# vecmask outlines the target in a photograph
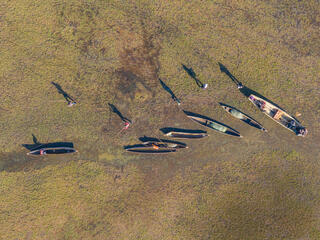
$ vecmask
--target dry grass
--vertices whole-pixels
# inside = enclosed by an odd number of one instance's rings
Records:
[[[0,157],[0,239],[138,239],[320,239],[319,218],[318,160],[320,156],[318,144],[320,140],[319,59],[319,2],[315,0],[253,1],[175,1],[70,0],[41,1],[37,0],[14,1],[4,0],[0,2],[0,97],[1,152]],[[201,128],[187,120],[158,82],[159,77],[166,82],[182,101],[182,108],[209,116],[239,130],[244,137],[241,141],[211,132],[208,139],[187,143],[191,147],[184,152],[161,157],[125,154],[122,147],[137,142],[137,136],[160,136],[159,127]],[[301,113],[299,120],[309,128],[309,136],[304,139],[298,138],[261,115],[237,90],[229,78],[219,70],[218,62],[224,64],[230,72],[247,86],[272,100],[292,114]],[[38,159],[27,157],[20,144],[31,143],[32,132],[41,142],[72,141],[79,151],[78,155]],[[226,115],[217,102],[223,102],[237,107],[262,123],[269,131],[263,134]],[[118,117],[109,111],[108,102],[115,104],[124,115],[133,120],[133,125],[126,132],[118,134],[122,126]],[[52,81],[59,83],[79,103],[70,109],[53,86]],[[192,67],[201,81],[209,84],[209,88],[203,92],[183,70],[181,64]]]
[[[111,239],[226,239],[295,239],[316,234],[318,221],[316,217],[319,205],[319,178],[317,172],[318,165],[312,165],[296,153],[274,152],[269,151],[251,156],[238,163],[222,162],[212,162],[200,167],[189,167],[179,171],[156,190],[147,180],[147,175],[130,163],[122,170],[82,161],[66,163],[29,172],[1,173],[1,235],[3,239],[22,238],[29,234],[35,239],[103,239],[107,236]],[[120,178],[114,179],[118,174]]]

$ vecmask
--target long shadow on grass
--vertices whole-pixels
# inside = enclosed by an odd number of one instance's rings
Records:
[[[186,67],[183,63],[182,66],[183,68],[191,78],[193,78],[198,86],[198,87],[203,88],[206,86],[197,78],[196,73],[192,70],[194,69]]]
[[[70,102],[75,102],[75,101],[69,94],[65,92],[59,84],[54,82],[51,82],[56,88],[58,91],[58,93],[62,94],[64,98],[65,98],[69,105]]]
[[[257,92],[243,85],[237,78],[233,76],[230,72],[224,65],[219,62],[218,62],[221,72],[225,73],[237,86],[242,86],[242,88],[238,88],[239,90],[244,96],[248,98],[251,94],[253,94],[265,100],[274,105],[285,112],[286,112],[285,110],[275,103],[269,99],[265,97]],[[291,115],[298,123],[300,121],[294,117]]]
[[[32,133],[33,139],[34,144],[22,144],[22,146],[31,151],[32,151],[43,148],[47,148],[64,147],[73,148],[74,146],[72,142],[58,142],[44,143],[40,143],[34,135]]]
[[[130,122],[131,124],[131,120],[130,120],[122,115],[122,113],[112,104],[108,103],[109,106],[111,111],[118,115],[121,119],[123,122]]]
[[[233,75],[230,72],[222,63],[218,62],[219,68],[220,66],[220,71],[226,74],[237,86],[242,86],[242,88],[238,88],[241,93],[246,97],[248,98],[251,94],[253,94],[265,100],[282,109],[282,108],[278,106],[278,105],[262,95],[255,91],[245,86]]]
[[[181,103],[180,101],[168,86],[159,78],[160,83],[164,90],[166,90],[171,96],[171,98],[179,104]]]

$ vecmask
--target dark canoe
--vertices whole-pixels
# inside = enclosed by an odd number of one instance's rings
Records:
[[[186,144],[181,142],[162,141],[158,140],[160,141],[146,141],[142,143],[147,146],[152,146],[152,144],[155,144],[156,146],[169,148],[173,148],[177,149],[182,148],[188,148]]]
[[[184,132],[171,131],[167,133],[166,132],[165,136],[176,138],[187,139],[199,139],[210,135],[206,134],[207,133],[200,133]]]
[[[242,137],[238,132],[227,126],[218,122],[205,117],[200,115],[191,113],[186,111],[184,111],[185,113],[188,117],[189,118],[195,122],[200,124],[204,126],[212,129],[218,132],[226,135],[238,137],[242,138]]]
[[[233,107],[226,105],[222,103],[220,103],[220,104],[224,110],[234,117],[238,119],[251,126],[263,131],[267,132],[267,130],[259,123],[255,120],[249,116],[245,114]]]
[[[176,149],[174,148],[170,148],[162,146],[148,146],[141,144],[143,145],[137,145],[125,147],[125,150],[130,152],[145,153],[155,153],[153,154],[161,153],[165,153],[176,152]]]
[[[58,147],[54,148],[43,148],[32,151],[26,154],[29,155],[41,155],[40,152],[43,151],[44,151],[46,155],[53,154],[64,154],[77,152],[74,148],[62,147]]]

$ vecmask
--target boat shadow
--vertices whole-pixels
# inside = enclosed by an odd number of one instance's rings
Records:
[[[242,84],[234,75],[230,73],[230,72],[222,63],[218,62],[219,68],[220,66],[220,71],[226,74],[237,86],[241,85],[243,87],[238,89],[244,96],[248,98],[251,94],[253,94],[271,103],[281,109],[283,109],[275,103],[273,102],[269,99],[257,92],[243,85]]]
[[[32,133],[33,139],[34,144],[20,144],[24,147],[30,151],[39,150],[37,149],[46,148],[50,148],[63,147],[74,148],[74,146],[72,142],[58,142],[44,143],[40,143],[34,135]]]
[[[225,124],[213,119],[206,116],[191,112],[183,110],[183,112],[187,115],[188,115],[201,118],[217,123],[232,130],[240,135],[240,132]]]
[[[142,144],[134,144],[132,145],[126,145],[122,147],[126,150],[134,147],[142,147],[146,145]]]
[[[188,129],[175,128],[169,127],[165,127],[167,128],[161,128],[160,131],[164,133],[165,134],[166,134],[173,131],[175,132],[188,133],[199,133],[199,134],[203,133],[207,133],[207,131],[200,130]]]

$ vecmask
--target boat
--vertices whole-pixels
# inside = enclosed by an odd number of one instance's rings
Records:
[[[126,152],[127,151],[141,153],[165,153],[176,152],[176,148],[172,148],[159,144],[149,143],[151,144],[141,144],[130,146],[125,147]]]
[[[165,133],[165,136],[176,138],[187,139],[199,139],[204,137],[209,136],[208,134],[200,132],[199,133],[191,132],[183,132],[175,131],[172,131]]]
[[[147,141],[143,142],[143,144],[149,146],[153,144],[156,144],[154,145],[161,147],[159,146],[163,147],[179,149],[180,148],[188,148],[188,147],[185,143],[169,141],[163,140],[165,141],[158,139],[160,140]]]
[[[291,116],[283,110],[271,103],[255,95],[251,94],[248,99],[265,114],[272,119],[282,126],[289,130],[293,132],[298,136],[306,137],[304,136],[306,136],[308,132],[306,128],[302,126],[300,122],[293,117]]]
[[[225,125],[213,120],[203,116],[196,114],[190,112],[184,111],[185,113],[188,117],[190,119],[197,123],[198,123],[204,126],[212,129],[220,133],[227,135],[234,136],[242,138],[242,136],[235,130]]]
[[[229,114],[238,119],[239,119],[245,123],[256,128],[261,130],[265,132],[267,132],[267,130],[259,123],[249,116],[245,114],[233,107],[226,105],[222,103],[220,103],[220,104],[224,110],[226,110]]]
[[[28,153],[26,154],[29,155],[45,155],[56,154],[60,154],[73,153],[78,151],[73,148],[65,147],[54,147],[50,148],[39,148]]]

